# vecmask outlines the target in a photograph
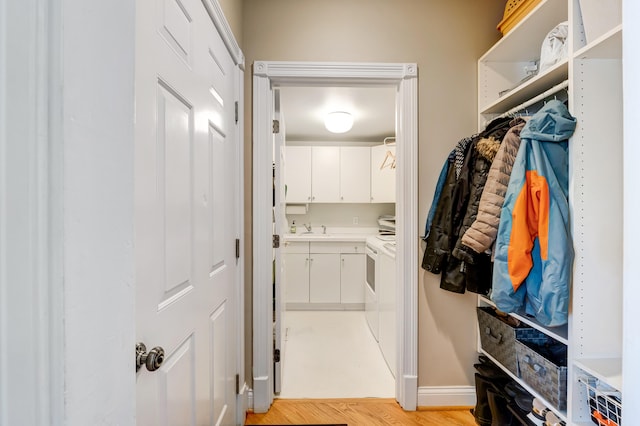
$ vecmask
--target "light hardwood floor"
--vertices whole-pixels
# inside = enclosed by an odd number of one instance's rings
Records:
[[[384,399],[373,398],[365,399],[276,399],[268,413],[264,414],[258,414],[248,413],[245,425],[284,425],[307,424],[325,424],[330,423],[345,424],[349,426],[420,425],[457,426],[472,426],[476,424],[468,408],[441,410],[421,408],[414,412],[405,412],[394,399]]]

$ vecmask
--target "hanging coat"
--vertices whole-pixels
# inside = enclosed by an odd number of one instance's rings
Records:
[[[488,251],[492,246],[497,235],[500,216],[512,169],[520,144],[520,133],[526,121],[521,118],[516,118],[510,123],[511,127],[505,137],[492,163],[480,201],[477,217],[471,226],[466,231],[461,240],[462,246],[458,248],[465,253],[459,252],[460,258],[468,261],[467,255],[472,256],[471,252],[480,253]]]
[[[500,218],[500,224],[496,241],[496,249],[491,298],[501,311],[514,312],[524,307],[527,314],[533,316],[545,326],[557,326],[566,323],[568,316],[569,292],[573,255],[569,221],[568,188],[568,140],[574,132],[576,121],[561,102],[554,100],[549,102],[529,120],[521,132],[521,143],[513,168]]]

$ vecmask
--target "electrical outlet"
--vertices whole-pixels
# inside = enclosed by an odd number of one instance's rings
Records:
[[[358,225],[359,221],[359,219],[356,215],[354,218],[353,216],[353,225]]]

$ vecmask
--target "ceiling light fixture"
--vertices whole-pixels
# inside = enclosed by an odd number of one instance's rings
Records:
[[[344,133],[348,131],[352,128],[354,120],[352,115],[350,113],[342,111],[335,111],[327,114],[325,118],[325,126],[327,130],[333,133]]]

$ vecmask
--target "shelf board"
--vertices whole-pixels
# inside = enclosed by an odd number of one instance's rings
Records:
[[[575,366],[620,391],[622,391],[622,358],[595,358],[593,359],[579,359],[572,361]]]
[[[622,24],[620,24],[592,42],[580,49],[574,54],[574,58],[579,59],[622,59]]]
[[[540,57],[541,43],[548,32],[561,22],[568,20],[568,2],[561,0],[544,0],[536,7],[488,51],[481,57],[479,61],[512,62],[524,62],[536,60]]]
[[[556,340],[568,346],[568,325],[566,324],[562,326],[554,327],[548,327],[541,324],[535,319],[527,316],[524,312],[519,312],[515,313],[508,313],[512,316],[534,328],[541,331]],[[494,302],[484,296],[480,296],[480,300],[495,307],[496,306]]]
[[[519,105],[559,83],[560,83],[568,78],[568,60],[564,60],[550,68],[543,73],[532,78],[481,109],[480,114],[499,114]]]
[[[481,352],[485,355],[498,366],[507,374],[518,383],[523,387],[531,394],[542,401],[544,405],[550,409],[560,417],[560,419],[567,423],[567,415],[566,411],[562,411],[558,410],[535,390],[522,380],[516,376],[510,371],[504,367],[501,363],[481,348]]]

